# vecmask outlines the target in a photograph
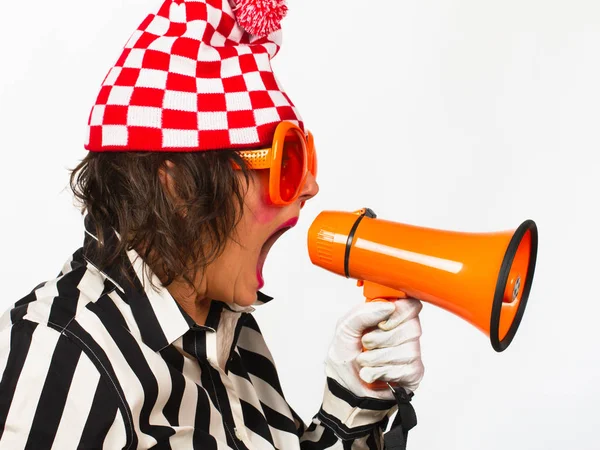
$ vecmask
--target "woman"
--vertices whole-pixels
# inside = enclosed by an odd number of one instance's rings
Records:
[[[387,420],[397,409],[400,389],[377,389],[369,383],[379,380],[414,392],[424,374],[419,348],[421,304],[416,300],[362,304],[341,318],[326,361],[327,380],[321,408],[308,427],[295,413],[282,392],[275,365],[251,311],[271,298],[260,292],[263,285],[262,267],[272,244],[297,222],[303,204],[317,194],[316,157],[312,140],[297,111],[273,75],[269,61],[279,50],[278,24],[263,23],[257,16],[242,28],[247,11],[220,0],[166,0],[157,13],[149,15],[131,37],[116,65],[108,73],[89,118],[88,155],[72,173],[71,185],[85,212],[85,243],[68,260],[57,278],[38,285],[0,319],[0,449],[41,448],[314,449],[381,449]]]

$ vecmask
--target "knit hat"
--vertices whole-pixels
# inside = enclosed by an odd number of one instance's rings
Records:
[[[276,125],[282,121],[291,121],[303,128],[302,120],[295,106],[283,90],[271,69],[271,59],[278,53],[281,43],[280,21],[288,10],[282,0],[230,0],[196,0],[165,0],[157,13],[148,15],[128,41],[121,56],[105,78],[89,117],[86,149],[92,151],[197,151],[217,149],[252,148],[271,144]]]

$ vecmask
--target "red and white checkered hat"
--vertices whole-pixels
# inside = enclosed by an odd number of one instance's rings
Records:
[[[287,10],[282,0],[239,0],[231,6],[229,0],[165,0],[157,14],[150,14],[131,36],[115,66],[108,72],[89,117],[86,149],[92,151],[198,151],[216,149],[250,148],[270,144],[277,124],[285,120],[294,122],[303,128],[301,116],[274,75],[270,61],[279,51],[281,40],[279,22]]]

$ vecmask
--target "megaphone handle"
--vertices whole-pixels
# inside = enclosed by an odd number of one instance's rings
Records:
[[[357,284],[359,287],[363,287],[363,293],[367,302],[376,301],[393,301],[399,299],[408,297],[406,293],[373,282],[360,280]],[[371,389],[376,390],[389,389],[388,382],[378,381],[373,383],[367,383],[367,386]],[[366,350],[363,346],[363,351],[367,351]]]
[[[365,280],[361,280],[356,284],[360,287],[363,287],[363,293],[365,297],[367,302],[378,300],[387,300],[391,301],[399,299],[408,297],[405,292],[393,289],[386,286]]]

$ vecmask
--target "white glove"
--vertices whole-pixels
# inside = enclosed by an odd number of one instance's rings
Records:
[[[372,389],[365,383],[372,383],[377,380],[404,387],[412,392],[416,390],[424,375],[424,368],[421,358],[420,343],[421,327],[418,315],[422,308],[422,303],[415,299],[402,299],[391,302],[375,301],[361,304],[352,309],[338,321],[333,341],[330,346],[326,362],[326,374],[337,381],[356,396],[390,400],[394,399],[391,389]]]

